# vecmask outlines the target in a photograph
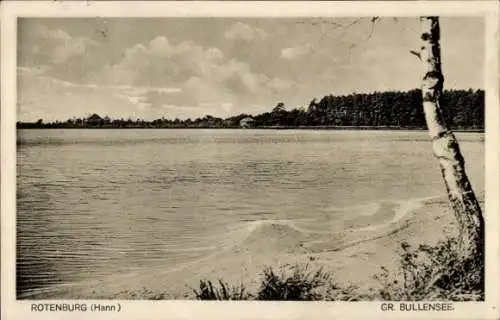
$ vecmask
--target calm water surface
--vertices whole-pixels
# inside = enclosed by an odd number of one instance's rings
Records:
[[[17,173],[17,259],[18,293],[58,284],[69,284],[80,281],[162,266],[172,268],[208,255],[235,241],[229,235],[247,222],[269,219],[307,220],[307,227],[341,230],[358,215],[366,215],[373,205],[385,201],[402,201],[443,194],[444,189],[437,164],[433,156],[426,132],[384,131],[167,130],[143,130],[18,130]],[[456,134],[467,162],[468,174],[477,193],[484,192],[484,135],[477,133]]]

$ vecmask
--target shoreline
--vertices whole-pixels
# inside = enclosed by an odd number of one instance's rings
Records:
[[[214,130],[312,130],[351,131],[427,131],[427,128],[400,127],[382,126],[290,126],[286,127],[272,126],[263,126],[259,127],[244,128],[238,127],[164,127],[160,128],[156,127],[32,127],[16,128],[16,130],[129,130],[133,129],[148,130],[200,130],[198,129],[207,130],[207,129]],[[454,132],[486,133],[484,128],[461,128],[457,129],[451,128],[450,130]]]
[[[63,284],[50,289],[33,290],[31,294],[21,295],[17,299],[92,299],[147,299],[139,294],[142,287],[150,292],[160,292],[165,294],[168,299],[193,299],[191,288],[196,288],[200,280],[210,280],[216,282],[221,279],[233,285],[243,284],[252,292],[258,287],[262,270],[269,265],[276,270],[283,266],[306,265],[329,272],[342,284],[354,285],[364,290],[377,288],[378,283],[372,278],[383,266],[394,273],[398,268],[399,250],[401,242],[405,241],[411,244],[433,244],[454,230],[454,218],[450,210],[445,195],[421,200],[419,207],[408,203],[406,209],[403,203],[395,204],[393,218],[377,225],[334,233],[305,233],[293,227],[293,221],[256,221],[247,226],[250,232],[237,238],[242,238],[229,246],[201,259],[179,266],[153,268],[147,272],[135,272],[131,274],[114,275],[103,279],[94,279],[73,284]]]

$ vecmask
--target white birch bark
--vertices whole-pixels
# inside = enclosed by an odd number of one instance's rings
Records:
[[[457,141],[454,135],[446,125],[441,108],[441,100],[444,80],[441,68],[440,37],[439,17],[420,17],[422,32],[421,36],[422,44],[420,50],[420,55],[425,71],[422,83],[423,106],[429,134],[432,140],[433,152],[439,162],[443,179],[445,184],[449,200],[459,226],[461,254],[465,257],[484,259],[484,219],[479,205],[466,174],[464,167],[464,160]]]

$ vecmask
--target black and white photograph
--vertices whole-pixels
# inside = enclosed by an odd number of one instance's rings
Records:
[[[498,152],[487,150],[498,136],[498,110],[498,100],[489,99],[488,69],[495,64],[488,60],[488,21],[485,14],[464,15],[435,13],[388,15],[374,9],[372,14],[337,14],[333,11],[323,15],[208,14],[151,16],[18,16],[15,22],[15,105],[10,108],[14,150],[9,171],[1,162],[16,179],[11,183],[15,212],[1,212],[12,220],[15,280],[11,279],[16,301],[51,300],[169,300],[254,301],[393,302],[398,311],[452,311],[456,302],[492,302],[485,288],[499,281],[490,275],[499,267],[485,263],[498,254],[498,212],[493,212],[499,190],[490,190],[489,176],[497,170]]]

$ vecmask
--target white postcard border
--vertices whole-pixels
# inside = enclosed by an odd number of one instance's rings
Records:
[[[348,2],[225,2],[123,2],[119,1],[107,2],[26,1],[22,2],[2,2],[1,31],[1,160],[1,217],[2,261],[1,276],[2,318],[7,319],[178,319],[318,319],[343,317],[356,318],[396,318],[409,317],[417,319],[489,319],[498,318],[500,313],[499,274],[500,248],[499,228],[500,224],[498,214],[500,210],[499,192],[500,188],[499,147],[500,112],[499,105],[499,28],[499,10],[497,1],[446,1],[430,2],[422,1],[412,2],[402,1],[372,2],[368,1]],[[486,23],[485,77],[486,85],[486,150],[485,154],[486,168],[486,278],[486,302],[453,303],[454,311],[446,312],[381,312],[381,302],[266,302],[141,301],[89,300],[64,302],[99,303],[120,303],[121,313],[56,313],[52,312],[34,313],[29,310],[33,301],[15,301],[15,275],[16,149],[16,65],[17,17],[242,17],[339,17],[384,16],[415,17],[420,15],[461,16],[484,16]],[[36,303],[59,302],[55,301],[36,301]]]

